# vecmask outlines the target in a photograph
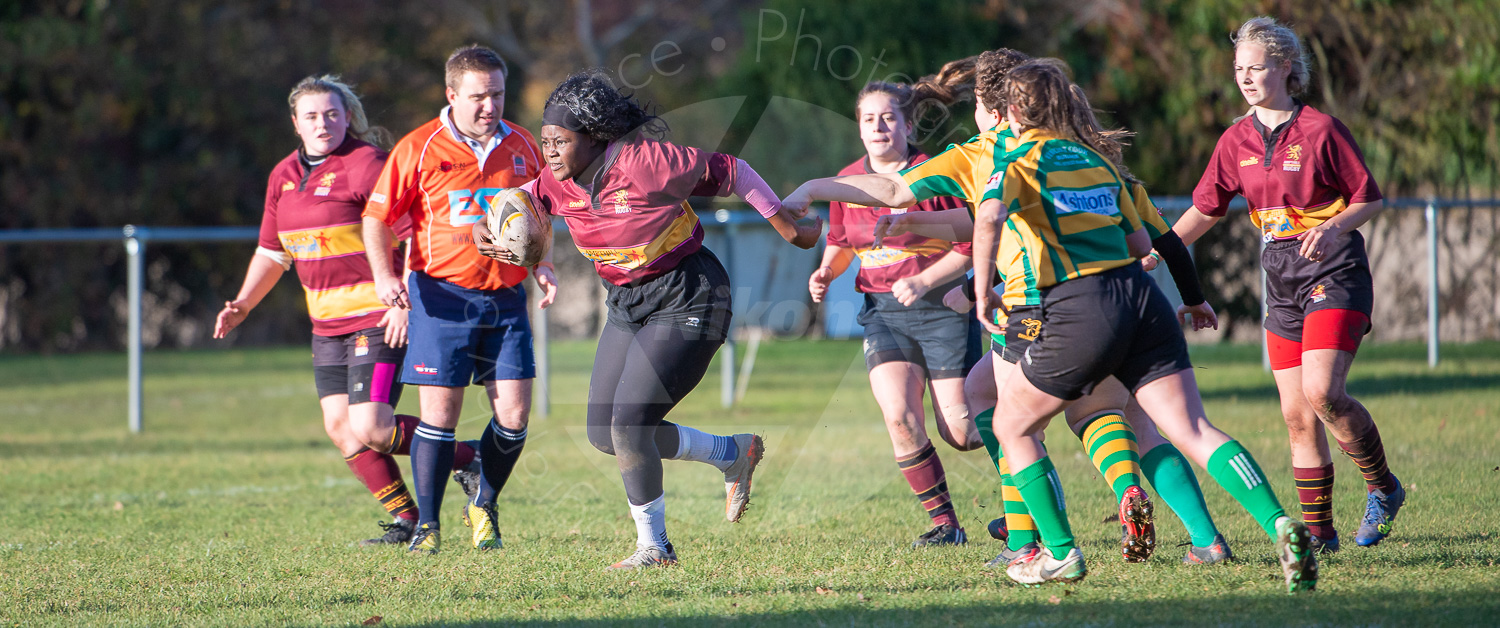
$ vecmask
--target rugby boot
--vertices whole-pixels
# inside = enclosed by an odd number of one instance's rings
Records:
[[[913,544],[913,548],[950,545],[963,545],[968,541],[964,529],[947,524],[939,524],[920,536]]]
[[[482,472],[480,448],[480,442],[476,440],[463,441],[474,449],[474,458],[467,464],[452,471],[452,480],[460,486],[469,502],[474,502],[480,490],[482,479]],[[468,525],[468,511],[464,509],[463,517],[465,525]]]
[[[677,566],[677,559],[673,546],[669,543],[664,547],[653,546],[647,547],[638,547],[635,552],[628,557],[609,566],[607,570],[629,570],[656,567]]]
[[[994,558],[984,564],[984,567],[993,569],[1006,567],[1017,558],[1024,556],[1037,549],[1038,545],[1034,543],[1028,543],[1016,550],[1004,549]]]
[[[1003,542],[1008,540],[1008,527],[1005,519],[1003,516],[989,522],[987,529],[991,537],[995,539]]]
[[[416,527],[416,521],[397,517],[391,523],[379,522],[380,526],[385,532],[382,536],[361,541],[359,545],[363,547],[369,547],[382,545],[405,544],[409,542]]]
[[[1154,551],[1155,539],[1153,516],[1153,505],[1146,493],[1138,486],[1131,486],[1126,489],[1125,494],[1119,505],[1119,517],[1123,531],[1121,544],[1124,560],[1129,563],[1145,563]]]
[[[1188,565],[1205,565],[1234,560],[1234,556],[1222,534],[1214,536],[1213,542],[1206,547],[1201,547],[1190,545],[1189,550],[1182,562]]]
[[[1288,517],[1282,517],[1276,521],[1276,553],[1285,578],[1288,593],[1310,592],[1315,590],[1318,578],[1317,552],[1312,549],[1312,536],[1305,524],[1293,520]]]
[[[464,523],[472,529],[472,542],[475,549],[486,550],[501,549],[503,545],[496,521],[497,517],[493,503],[487,506],[479,506],[470,501],[465,507]]]
[[[1340,538],[1336,533],[1331,537],[1326,539],[1315,536],[1311,539],[1310,545],[1314,551],[1321,555],[1335,553],[1340,550]]]
[[[1403,485],[1396,479],[1396,490],[1388,495],[1383,491],[1376,489],[1368,493],[1366,510],[1364,518],[1356,533],[1355,542],[1360,546],[1373,546],[1378,544],[1393,531],[1392,523],[1405,501],[1406,493]]]
[[[426,524],[415,529],[408,549],[408,553],[419,553],[431,555],[438,554],[440,547],[440,530],[436,524]]]
[[[752,476],[758,464],[764,456],[764,444],[761,436],[752,434],[737,434],[732,437],[738,448],[738,457],[724,472],[726,496],[725,509],[726,519],[730,522],[738,522],[748,507],[750,498]]]
[[[1007,567],[1007,575],[1013,580],[1024,585],[1034,586],[1049,582],[1079,582],[1088,574],[1080,548],[1073,548],[1061,559],[1054,558],[1051,551],[1039,547],[1017,558]]]

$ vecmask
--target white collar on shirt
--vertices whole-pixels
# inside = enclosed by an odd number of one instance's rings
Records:
[[[460,133],[456,128],[451,118],[451,105],[443,108],[440,114],[440,118],[447,129],[455,140],[469,147],[474,153],[481,167],[486,163],[489,155],[511,132],[505,121],[501,120],[498,125],[497,132],[485,145]]]

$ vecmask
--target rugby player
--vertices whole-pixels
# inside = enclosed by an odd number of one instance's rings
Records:
[[[975,220],[975,267],[986,268],[995,255],[994,235],[1011,213],[1017,219],[1006,226],[1017,228],[1040,295],[1042,333],[1026,350],[1019,363],[1020,376],[997,382],[1001,397],[1009,402],[992,424],[1014,472],[1018,489],[1040,531],[1042,547],[1014,560],[1006,570],[1011,578],[1024,584],[1081,580],[1088,573],[1067,519],[1060,482],[1038,437],[1053,416],[1113,374],[1163,431],[1239,502],[1274,540],[1289,592],[1313,590],[1317,580],[1317,562],[1305,524],[1288,518],[1252,456],[1244,447],[1209,423],[1203,411],[1181,330],[1166,299],[1137,263],[1152,247],[1124,180],[1090,133],[1092,112],[1080,106],[1072,85],[1057,66],[1030,62],[1009,72],[1006,86],[1007,120],[1021,145],[1003,158],[990,178]],[[984,314],[995,308],[989,274],[976,275],[976,307]],[[993,333],[1001,331],[986,315],[980,318]]]
[[[332,75],[306,77],[294,87],[287,99],[301,146],[275,166],[269,178],[258,246],[238,295],[218,314],[213,337],[223,338],[243,321],[295,261],[313,325],[312,351],[315,383],[324,417],[325,431],[344,456],[348,466],[394,518],[383,536],[363,541],[364,545],[408,543],[418,514],[393,455],[407,455],[418,418],[393,413],[403,388],[395,375],[406,349],[407,312],[383,305],[376,295],[373,276],[364,258],[359,219],[369,192],[388,154],[374,143],[389,144],[389,134],[382,128],[369,126],[362,104],[351,87]],[[452,464],[458,474],[478,474],[474,447],[462,442]],[[409,222],[397,225],[403,236],[409,229]],[[399,261],[392,261],[391,272],[399,271]]]
[[[676,459],[709,463],[725,473],[727,520],[738,521],[748,505],[752,475],[763,455],[764,443],[758,435],[715,436],[664,420],[668,412],[698,384],[730,329],[731,293],[728,275],[714,254],[703,246],[704,231],[687,199],[692,196],[740,196],[766,218],[783,238],[804,249],[813,247],[821,235],[821,221],[799,226],[761,177],[741,159],[662,141],[666,126],[598,74],[583,71],[564,79],[546,100],[540,136],[550,174],[524,187],[546,213],[562,216],[579,251],[593,262],[606,287],[607,322],[598,343],[589,390],[588,435],[593,446],[617,459],[638,538],[636,551],[610,569],[629,569],[676,564],[677,555],[666,533],[661,460]],[[510,260],[512,253],[491,243],[487,226],[475,225],[475,239],[484,254]]]
[[[858,321],[863,327],[863,349],[871,386],[892,441],[897,465],[932,522],[932,528],[917,538],[913,546],[957,545],[968,542],[948,490],[942,463],[926,432],[923,404],[924,389],[930,390],[940,436],[960,452],[984,446],[964,399],[963,380],[981,354],[980,326],[975,317],[954,312],[943,305],[940,298],[960,281],[971,264],[969,244],[912,235],[885,238],[882,247],[873,246],[874,224],[884,215],[963,208],[963,201],[946,196],[899,209],[840,202],[830,203],[827,243],[820,266],[808,279],[813,302],[822,302],[830,283],[847,269],[856,254],[860,259],[855,288],[864,295]],[[866,155],[838,172],[840,176],[901,171],[928,158],[908,142],[920,103],[933,95],[902,84],[870,82],[856,96],[856,115]]]
[[[502,189],[516,187],[537,177],[542,163],[534,140],[525,129],[503,121],[506,67],[498,53],[474,44],[452,52],[445,67],[447,105],[435,119],[414,130],[398,142],[368,198],[363,217],[365,246],[381,303],[410,312],[410,346],[401,369],[401,381],[418,386],[422,417],[412,448],[412,468],[421,521],[408,546],[411,552],[437,553],[440,549],[440,508],[455,446],[455,433],[463,404],[463,394],[470,383],[484,386],[493,413],[480,440],[481,470],[478,489],[464,509],[463,522],[472,528],[471,543],[480,550],[502,547],[494,506],[525,444],[535,368],[524,281],[529,270],[478,255],[471,237],[471,226],[484,220],[486,202]],[[409,278],[404,284],[390,268],[391,227],[406,218],[413,224]],[[556,298],[556,280],[549,263],[529,269],[543,292],[537,304],[544,309]]]
[[[1389,468],[1378,428],[1368,410],[1346,392],[1345,383],[1362,337],[1372,329],[1373,285],[1363,237],[1357,229],[1382,210],[1383,198],[1352,135],[1340,121],[1294,98],[1308,85],[1307,57],[1295,32],[1267,16],[1247,20],[1234,35],[1236,84],[1252,110],[1224,132],[1193,195],[1194,205],[1173,228],[1190,244],[1223,218],[1234,195],[1244,195],[1265,243],[1262,260],[1267,279],[1266,338],[1284,420],[1288,429],[1295,479],[1305,521],[1315,536],[1314,545],[1325,553],[1339,550],[1332,514],[1333,460],[1324,426],[1361,471],[1367,487],[1366,513],[1354,537],[1359,546],[1374,546],[1388,536],[1407,493]]]

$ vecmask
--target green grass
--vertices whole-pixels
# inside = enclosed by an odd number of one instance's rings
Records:
[[[939,446],[959,513],[975,538],[966,548],[914,551],[908,543],[928,526],[899,473],[865,378],[857,341],[765,343],[745,403],[727,412],[719,407],[716,368],[672,418],[715,432],[755,430],[767,436],[768,456],[757,478],[754,504],[741,525],[723,522],[721,477],[705,465],[667,461],[668,526],[683,562],[679,569],[620,574],[602,571],[633,548],[634,532],[613,460],[587,446],[582,420],[592,344],[555,344],[553,416],[533,420],[527,449],[499,504],[506,549],[485,555],[464,547],[460,491],[450,487],[444,513],[446,550],[435,558],[351,547],[351,541],[375,535],[383,513],[323,436],[306,348],[153,354],[147,357],[146,433],[132,436],[125,429],[124,358],[117,355],[0,358],[0,625],[65,624],[356,624],[377,615],[388,625],[469,624],[697,625],[733,619],[756,624],[902,625],[909,624],[1482,624],[1500,616],[1500,546],[1500,345],[1448,347],[1439,369],[1429,370],[1419,346],[1370,346],[1357,364],[1350,387],[1379,420],[1392,466],[1411,490],[1394,537],[1376,549],[1352,546],[1325,561],[1319,593],[1293,598],[1283,593],[1268,541],[1244,512],[1202,474],[1211,509],[1241,559],[1237,564],[1194,569],[1179,565],[1186,534],[1165,509],[1159,510],[1159,554],[1147,565],[1127,566],[1118,559],[1112,497],[1064,428],[1053,427],[1053,449],[1092,574],[1080,585],[1025,589],[980,566],[1001,548],[982,531],[997,510],[998,484],[981,451],[961,454]],[[1196,347],[1195,357],[1211,418],[1254,451],[1285,504],[1295,504],[1289,461],[1273,385],[1254,347]],[[1352,463],[1339,461],[1335,523],[1348,536],[1362,512],[1363,486]],[[459,437],[476,438],[488,415],[478,410],[471,395]]]

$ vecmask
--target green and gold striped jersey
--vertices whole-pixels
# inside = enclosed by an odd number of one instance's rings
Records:
[[[1128,251],[1125,236],[1143,227],[1135,201],[1113,165],[1101,155],[1079,143],[1034,129],[1021,133],[1018,147],[996,159],[997,166],[987,183],[981,200],[999,199],[1007,213],[1007,231],[1020,238],[1029,288],[1036,291],[1069,280],[1114,269],[1137,261]]]

